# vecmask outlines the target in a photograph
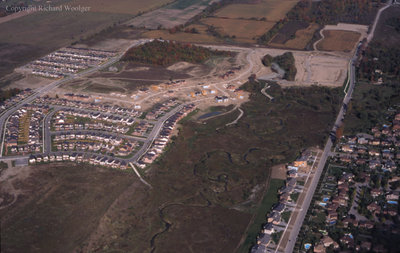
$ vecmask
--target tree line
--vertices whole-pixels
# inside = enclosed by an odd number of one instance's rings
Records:
[[[21,90],[17,88],[12,88],[10,89],[4,90],[0,90],[0,103],[18,94]]]

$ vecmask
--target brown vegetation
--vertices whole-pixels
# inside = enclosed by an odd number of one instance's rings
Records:
[[[360,33],[355,32],[351,31],[333,30],[325,30],[324,32],[323,30],[324,39],[317,44],[317,48],[320,50],[327,51],[340,51],[349,52],[354,49],[354,48],[360,37]]]

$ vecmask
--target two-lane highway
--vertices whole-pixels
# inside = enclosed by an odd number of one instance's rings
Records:
[[[288,226],[292,226],[287,231],[288,234],[283,234],[281,240],[287,243],[286,244],[283,249],[276,249],[276,251],[293,252],[297,237],[304,220],[306,214],[310,206],[312,198],[314,194],[316,189],[324,167],[329,156],[333,143],[331,138],[328,138],[322,155],[316,171],[311,183],[309,187],[300,210],[297,217],[293,222],[293,224],[288,224]],[[337,129],[342,125],[342,121],[346,112],[349,103],[352,97],[355,85],[355,65],[357,61],[360,51],[360,47],[357,47],[349,65],[349,86],[345,96],[331,133],[334,135]],[[375,19],[369,36],[368,43],[372,38],[377,24],[382,11],[389,7],[391,5],[391,1],[388,1],[387,5],[386,5],[378,11],[376,19]]]

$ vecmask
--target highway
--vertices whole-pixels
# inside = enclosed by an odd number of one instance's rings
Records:
[[[324,167],[328,158],[330,154],[331,149],[333,145],[331,138],[328,138],[319,163],[314,176],[311,183],[309,187],[298,215],[291,228],[287,230],[288,235],[283,234],[281,238],[282,241],[286,242],[286,246],[283,250],[283,252],[293,252],[297,237],[304,220],[306,214],[310,206],[312,198],[314,194],[316,189]],[[346,112],[346,110],[351,99],[354,90],[355,82],[355,65],[357,61],[360,48],[358,47],[355,52],[350,62],[349,67],[349,87],[347,92],[345,96],[340,110],[338,114],[334,125],[331,133],[335,134],[337,129],[342,125],[342,121]],[[376,24],[378,23],[381,12],[387,8],[391,5],[391,1],[378,11],[377,17],[374,21],[373,25],[373,29],[371,31],[372,37],[375,30]],[[276,249],[277,251],[281,249]]]

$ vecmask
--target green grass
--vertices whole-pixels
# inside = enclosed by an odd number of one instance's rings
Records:
[[[283,231],[279,231],[281,232],[276,232],[272,234],[272,241],[276,244],[278,244],[281,237],[283,233]]]
[[[237,253],[248,253],[250,248],[256,241],[257,236],[261,230],[261,226],[266,223],[266,215],[271,209],[273,205],[279,201],[278,194],[278,189],[284,185],[284,180],[276,179],[271,179],[266,193],[259,207],[256,212],[254,221],[253,223],[246,232],[247,236],[244,242],[239,249]]]
[[[299,198],[300,193],[297,192],[292,194],[291,193],[290,198],[294,201],[292,202],[297,202],[298,196]]]
[[[183,124],[192,119],[194,115],[195,116],[199,111],[199,109],[196,109],[191,112],[185,117],[178,122],[181,124]]]
[[[290,219],[291,211],[286,211],[288,212],[283,212],[281,216],[283,220],[287,223],[288,223],[289,219]]]

